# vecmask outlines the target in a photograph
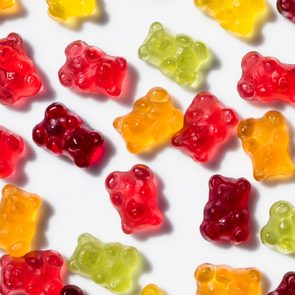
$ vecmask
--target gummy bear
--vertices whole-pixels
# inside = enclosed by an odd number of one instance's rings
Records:
[[[251,187],[250,183],[246,179],[242,178],[236,179],[224,177],[220,175],[213,175],[209,182],[209,200],[204,209],[204,219],[200,227],[201,234],[206,240],[213,241],[227,241],[234,244],[239,244],[247,241],[249,234],[249,210],[248,206]]]
[[[277,0],[277,8],[280,13],[285,17],[289,19],[293,22],[295,23],[295,1],[293,0]]]
[[[122,228],[124,232],[128,234],[143,230],[147,230],[155,227],[161,224],[163,218],[161,210],[159,208],[157,200],[158,191],[156,182],[153,174],[150,168],[144,165],[139,164],[132,167],[130,171],[124,172],[118,172],[120,171],[113,172],[107,177],[105,183],[112,202],[119,212],[122,220]]]
[[[59,295],[84,295],[82,291],[79,287],[72,285],[67,285],[63,287]]]
[[[15,258],[5,254],[0,260],[0,295],[6,295],[22,294],[27,295],[59,295],[63,284],[60,274],[63,263],[63,257],[58,253],[51,250],[45,251],[34,251],[27,253],[24,257]]]
[[[288,177],[292,175],[294,171],[294,165],[288,150],[289,146],[289,137],[287,124],[282,114],[277,111],[268,111],[262,118],[256,119],[252,118],[240,121],[238,128],[238,136],[241,138],[244,150],[249,154],[252,159],[253,164],[254,176],[256,180],[261,181],[281,177]]]
[[[0,0],[0,10],[3,10],[11,7],[15,5],[15,0]]]
[[[148,35],[142,46],[139,49],[139,57],[143,60],[159,68],[162,73],[181,85],[193,87],[197,86],[200,79],[199,72],[201,67],[209,58],[209,52],[207,46],[203,43],[199,41],[193,41],[189,36],[182,34],[175,36],[165,29],[161,23],[155,22],[150,26],[150,30]]]
[[[11,33],[5,38],[0,40],[0,103],[8,105],[13,104],[22,98],[28,97],[32,97],[38,94],[42,86],[41,80],[37,73],[34,65],[32,61],[26,54],[21,36],[15,33]]]
[[[88,167],[99,162],[104,153],[104,141],[102,135],[98,132],[92,129],[85,124],[79,116],[70,111],[61,103],[54,103],[47,107],[44,120],[33,128],[33,139],[36,144],[45,148],[57,155],[63,155],[73,160],[78,167]]]
[[[271,57],[264,57],[256,52],[250,52],[242,59],[242,76],[237,86],[239,94],[243,99],[258,101],[262,103],[271,103],[275,101],[281,101],[294,104],[295,102],[295,65],[287,64],[283,64],[275,58]]]
[[[224,29],[240,37],[250,37],[254,36],[256,24],[262,19],[267,11],[267,7],[266,0],[194,0],[196,6],[203,10],[206,13],[217,21]]]
[[[157,285],[153,284],[150,284],[145,287],[144,288],[139,295],[165,295],[165,294]]]
[[[135,102],[132,112],[122,117],[117,118],[114,122],[114,126],[126,142],[127,148],[130,152],[136,154],[150,150],[164,143],[171,138],[171,136],[182,128],[183,124],[183,115],[180,110],[174,107],[170,96],[166,90],[162,88],[153,88],[146,95]]]
[[[17,163],[18,160],[23,153],[24,151],[24,143],[23,139],[19,136],[12,133],[12,132],[1,126],[0,127],[0,151],[1,149],[0,158],[0,178],[5,178],[11,175],[15,171]]]
[[[102,51],[96,47],[90,46],[86,43],[82,41],[74,41],[66,48],[65,53],[67,58],[66,62],[59,71],[59,79],[62,85],[66,87],[69,87],[80,92],[97,94],[101,94],[109,96],[119,96],[121,93],[124,80],[126,76],[127,68],[127,61],[121,57],[114,57],[107,55]]]
[[[282,281],[279,286],[275,291],[269,293],[268,295],[291,295],[295,294],[295,272],[289,272],[285,274]]]
[[[209,264],[203,264],[196,270],[195,274],[195,278],[197,282],[198,288],[197,295],[238,295],[262,295],[262,281],[262,275],[257,269],[253,268],[248,268],[234,269],[230,267],[222,265],[223,266],[216,266]]]
[[[108,289],[114,293],[119,294],[130,292],[134,286],[134,277],[141,267],[141,258],[139,253],[135,248],[116,243],[111,243],[105,244],[95,238],[89,234],[83,233],[79,238],[77,247],[73,255],[68,262],[69,270],[75,273],[78,273],[91,279],[96,283]]]
[[[215,96],[207,92],[202,92],[196,96],[186,112],[184,118],[184,127],[176,134],[172,138],[172,145],[181,149],[191,156],[196,161],[203,162],[207,162],[213,159],[221,145],[225,143],[231,136],[235,130],[235,128],[238,123],[238,117],[236,113],[233,109],[225,107],[219,102]]]
[[[16,257],[22,256],[28,252],[30,248],[36,232],[38,214],[41,206],[42,202],[39,196],[24,191],[12,185],[8,184],[4,186],[2,193],[2,199],[0,205],[0,247],[8,252],[9,255]]]
[[[47,0],[48,8],[48,14],[53,18],[59,20],[57,21],[65,22],[70,19],[75,18],[83,18],[91,16],[95,13],[95,11],[99,9],[96,4],[97,0],[82,0],[84,1],[78,0]]]
[[[280,252],[284,254],[295,254],[295,237],[294,239],[295,232],[295,226],[293,221],[295,220],[295,210],[293,206],[289,202],[283,201],[278,201],[271,207],[270,212],[270,218],[268,222],[261,231],[261,239],[264,244],[269,247],[275,249]]]

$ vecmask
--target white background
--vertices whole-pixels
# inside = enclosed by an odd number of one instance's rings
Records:
[[[253,43],[244,42],[223,30],[218,24],[201,13],[194,5],[192,0],[103,0],[103,20],[86,22],[76,31],[65,28],[48,17],[46,1],[22,0],[23,12],[12,18],[0,17],[1,38],[13,31],[20,33],[24,39],[30,56],[34,59],[45,79],[45,92],[21,108],[0,106],[0,123],[24,137],[29,148],[29,158],[20,166],[21,172],[16,176],[0,181],[1,188],[6,182],[15,184],[30,192],[38,193],[45,201],[45,212],[38,236],[38,247],[45,249],[56,249],[66,257],[70,256],[75,248],[78,235],[84,232],[88,232],[105,242],[117,241],[137,247],[145,256],[149,266],[139,280],[140,287],[152,282],[159,284],[169,295],[195,294],[196,287],[193,275],[197,266],[203,263],[228,264],[234,267],[258,267],[265,275],[264,294],[277,286],[285,272],[295,270],[294,258],[277,253],[263,246],[259,240],[259,231],[268,219],[268,210],[274,202],[283,199],[295,203],[295,188],[293,180],[285,183],[271,184],[258,183],[253,179],[251,161],[243,151],[237,138],[220,157],[220,161],[208,167],[198,164],[178,150],[168,147],[146,158],[133,155],[126,150],[124,142],[112,126],[113,119],[129,111],[135,99],[144,95],[151,87],[162,86],[169,91],[184,112],[196,94],[182,88],[162,75],[158,70],[147,65],[137,57],[137,50],[143,41],[152,22],[160,21],[174,33],[185,33],[206,43],[215,56],[215,62],[208,73],[206,84],[198,89],[212,92],[227,105],[234,107],[242,118],[262,116],[270,107],[250,104],[239,97],[235,87],[241,75],[240,65],[241,59],[249,50],[256,50],[265,55],[275,56],[285,63],[295,63],[295,25],[279,15],[275,9],[275,0],[269,1],[272,14],[262,30],[260,37]],[[163,181],[162,191],[165,214],[169,224],[166,231],[145,239],[125,235],[121,229],[119,215],[112,206],[104,186],[105,177],[113,170],[128,170],[136,163],[147,163]],[[42,119],[45,108],[54,101],[61,101],[87,121],[89,125],[101,131],[111,144],[110,152],[102,167],[91,172],[82,170],[67,162],[62,160],[35,146],[31,138],[31,129]],[[247,246],[223,248],[206,241],[201,237],[198,228],[202,220],[202,212],[208,197],[208,178],[217,173],[233,177],[245,177],[253,184],[252,212],[255,235],[253,242]],[[104,49],[108,54],[126,57],[131,67],[130,76],[130,90],[124,94],[124,104],[114,100],[80,96],[61,86],[57,77],[57,71],[65,61],[64,48],[77,38]],[[67,280],[78,285],[89,295],[110,293],[88,280],[72,274]],[[288,119],[293,133],[295,112],[292,106],[276,105],[275,108],[281,110]]]

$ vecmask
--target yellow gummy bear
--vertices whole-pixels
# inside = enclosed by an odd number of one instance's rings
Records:
[[[294,171],[294,164],[289,153],[289,134],[287,124],[282,114],[277,111],[268,111],[262,118],[256,119],[251,118],[241,121],[238,126],[238,136],[241,138],[244,150],[249,154],[252,159],[253,164],[254,178],[259,181],[266,180],[270,178],[287,177],[291,176]]]
[[[254,268],[234,269],[227,266],[216,266],[209,264],[203,264],[196,270],[195,274],[195,278],[197,282],[198,289],[196,295],[261,295],[261,274],[258,270]]]
[[[121,135],[125,141],[129,152],[137,154],[149,150],[166,142],[177,132],[183,127],[183,115],[180,110],[174,107],[171,97],[165,89],[161,88],[153,88],[143,97],[136,101],[132,111],[125,116],[117,118],[114,122],[114,127]]]
[[[84,1],[78,0],[47,0],[48,8],[48,14],[52,17],[61,21],[66,21],[71,18],[84,17],[90,16],[94,13],[97,8],[96,4],[96,0],[82,0]]]
[[[238,36],[243,37],[247,37],[253,35],[257,21],[264,16],[267,11],[267,7],[266,0],[194,0],[197,7],[199,7],[209,15],[217,20],[222,27],[227,30]]]
[[[38,212],[42,203],[39,196],[24,191],[12,185],[8,184],[4,186],[2,193],[2,199],[0,205],[0,247],[8,252],[9,255],[16,257],[20,257],[26,254],[30,249],[36,230]]]
[[[15,0],[0,0],[0,10],[6,9],[11,7],[15,5]]]
[[[144,288],[141,292],[140,295],[165,295],[165,294],[157,285],[153,284],[150,284],[145,287]]]

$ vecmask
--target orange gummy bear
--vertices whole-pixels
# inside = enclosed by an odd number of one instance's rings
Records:
[[[8,184],[4,186],[2,193],[2,199],[0,205],[0,248],[6,250],[9,255],[16,257],[20,257],[27,253],[30,249],[32,241],[35,235],[37,223],[37,216],[42,202],[39,196],[24,191],[12,185]]]
[[[279,111],[268,111],[262,118],[256,119],[251,118],[241,121],[238,126],[238,136],[241,138],[244,150],[249,154],[252,159],[254,174],[254,178],[259,181],[267,180],[271,178],[288,177],[292,175],[294,171],[294,165],[289,152],[289,136],[288,127],[284,117]]]
[[[183,113],[173,105],[172,100],[168,92],[162,88],[152,88],[147,94],[147,95],[137,100],[134,105],[133,110],[125,116],[115,119],[114,124],[115,129],[119,132],[125,141],[129,152],[137,154],[149,150],[166,142],[178,131],[183,127]]]
[[[145,286],[143,290],[141,291],[139,295],[165,295],[164,293],[157,285],[153,284],[148,284],[150,285]]]
[[[196,295],[261,295],[261,288],[262,275],[257,269],[253,268],[246,268],[234,269],[228,266],[216,266],[209,264],[203,264],[196,270],[195,274],[195,278],[197,282],[198,289]]]

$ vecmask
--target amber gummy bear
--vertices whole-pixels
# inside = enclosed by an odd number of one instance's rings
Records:
[[[0,0],[0,10],[3,10],[14,6],[15,4],[15,0]]]

